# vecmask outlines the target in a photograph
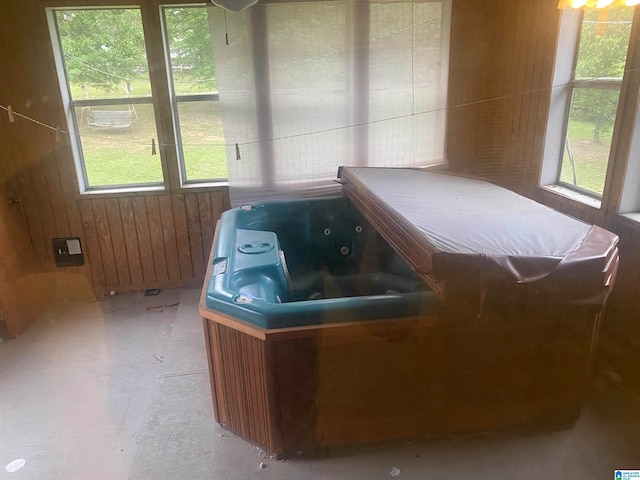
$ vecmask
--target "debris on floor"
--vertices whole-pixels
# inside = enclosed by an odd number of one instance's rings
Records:
[[[25,464],[26,462],[24,459],[20,458],[15,460],[14,460],[8,464],[7,464],[5,468],[8,473],[13,473],[17,471],[22,468]]]
[[[153,354],[153,356],[157,362],[162,363],[163,363],[163,356],[159,356],[155,354]]]
[[[268,466],[263,462],[262,461],[259,465],[259,468],[262,469],[266,468]]]
[[[161,291],[160,289],[148,289],[144,291],[144,296],[154,296],[158,295]]]
[[[394,465],[389,473],[389,475],[392,477],[397,477],[401,474],[401,470],[395,466]]]
[[[163,312],[164,308],[169,308],[174,307],[179,305],[179,302],[175,302],[171,304],[148,307],[147,308],[148,311],[152,311],[156,312],[161,313]]]

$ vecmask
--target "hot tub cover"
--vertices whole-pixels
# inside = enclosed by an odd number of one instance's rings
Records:
[[[461,283],[472,277],[482,277],[487,284],[500,284],[533,285],[536,290],[554,291],[565,301],[601,304],[612,286],[618,261],[617,236],[599,227],[584,223],[487,181],[415,169],[342,167],[339,172],[344,194],[360,209],[370,222],[410,265],[441,293],[447,282]]]

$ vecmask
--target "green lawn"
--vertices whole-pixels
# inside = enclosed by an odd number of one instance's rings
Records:
[[[90,186],[123,185],[163,181],[158,140],[153,112],[150,104],[135,105],[135,112],[132,127],[120,129],[106,129],[89,126],[86,121],[89,111],[78,108],[78,120],[83,119],[80,129],[82,144],[88,179]],[[217,102],[185,102],[180,104],[179,112],[181,121],[182,147],[184,152],[187,180],[192,181],[227,178],[226,153],[222,128]],[[152,155],[152,139],[156,144],[156,155]],[[177,148],[168,144],[165,149]],[[115,107],[98,107],[104,109]]]
[[[117,130],[91,127],[85,121],[89,113],[88,109],[78,108],[77,112],[88,179],[91,186],[121,185],[162,182],[163,178],[155,122],[151,104],[135,105],[135,116],[131,127]],[[187,181],[198,181],[227,178],[226,150],[218,101],[203,101],[199,102],[179,102],[180,127]],[[593,124],[569,120],[568,134],[575,164],[576,185],[599,194],[603,191],[611,139],[611,131],[601,134],[599,143],[593,140]],[[574,171],[565,150],[561,171],[560,181],[574,185],[573,175]],[[152,155],[152,138],[156,143],[156,155]],[[127,107],[99,107],[98,109],[122,109]],[[165,150],[179,147],[167,145]],[[134,85],[134,91],[144,86]]]
[[[603,192],[604,184],[611,141],[611,132],[601,133],[599,142],[595,142],[593,138],[594,127],[592,123],[580,122],[570,120],[568,128],[568,135],[574,159],[576,180],[576,185],[599,194]],[[574,184],[573,177],[573,170],[565,148],[562,166],[560,181],[570,184]]]

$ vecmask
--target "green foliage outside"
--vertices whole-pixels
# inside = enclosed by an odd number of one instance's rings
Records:
[[[611,141],[611,132],[603,133],[600,138],[600,142],[594,143],[592,139],[594,124],[570,120],[568,127],[568,135],[575,162],[576,185],[593,192],[603,193],[608,158]],[[573,177],[574,170],[571,165],[567,151],[565,150],[560,177],[560,181],[570,184],[574,184]]]
[[[148,85],[148,70],[142,28],[135,28],[141,24],[140,12],[136,9],[92,9],[88,10],[70,10],[58,11],[56,17],[64,54],[65,64],[69,81],[76,91],[90,85],[104,92],[123,96],[122,86],[126,86],[135,81],[145,81]],[[151,92],[147,84],[139,94],[144,95]],[[74,96],[75,100],[82,97]]]
[[[621,79],[624,71],[633,13],[633,9],[623,8],[617,9],[586,11],[582,31],[575,76],[576,80],[609,79]],[[577,90],[572,102],[571,118],[575,120],[592,123],[594,127],[593,132],[593,141],[597,143],[602,132],[611,128],[615,119],[618,99],[618,94],[608,90],[591,90],[586,94]]]
[[[603,192],[612,134],[620,93],[619,88],[574,88],[567,134],[568,142],[565,149],[562,166],[560,180],[599,194]],[[575,80],[621,80],[624,72],[633,13],[633,8],[585,11],[575,75]],[[569,147],[573,155],[573,166],[570,160]]]
[[[209,18],[208,20],[207,8],[197,7],[189,8],[169,8],[164,10],[168,35],[170,39],[171,59],[174,75],[174,82],[176,93],[188,93],[211,92],[217,91],[213,54],[211,46]]]
[[[151,95],[148,64],[139,9],[100,9],[78,10],[59,10],[56,15],[71,95],[74,100],[87,99],[120,98],[123,104],[77,108],[77,118],[89,184],[94,187],[103,186],[163,182],[156,124],[151,104],[128,104],[127,97],[147,97]],[[210,37],[210,29],[207,9],[200,6],[165,9],[171,68],[176,95],[215,92],[217,88]],[[187,180],[197,181],[227,177],[226,152],[217,101],[179,102],[181,145],[165,147],[183,150]],[[130,110],[134,112],[132,126],[120,129],[95,127],[88,124],[91,108],[97,110]],[[152,155],[152,142],[156,143],[156,155]]]
[[[135,108],[134,124],[127,129],[101,129],[87,125],[88,111],[79,112],[78,119],[89,182],[92,186],[154,182],[162,182],[160,155],[151,155],[151,144],[157,137],[154,115],[150,105],[128,105],[126,97],[148,97],[151,93],[140,11],[132,8],[111,9],[61,10],[56,15],[71,92],[73,99],[122,98],[122,105],[93,108],[129,110]],[[573,95],[568,130],[569,141],[575,162],[573,167],[565,151],[561,175],[562,181],[575,184],[598,193],[602,193],[619,90],[576,88]],[[201,7],[172,7],[164,10],[168,36],[173,84],[177,95],[213,92],[217,89],[210,37],[209,9]],[[576,80],[621,79],[623,75],[633,9],[608,9],[604,19],[602,11],[586,11],[576,69]],[[179,102],[180,131],[187,179],[193,181],[227,177],[226,152],[217,102]],[[292,37],[285,26],[273,34],[273,48],[287,49]],[[317,56],[317,45],[309,38],[296,38],[296,45],[309,45]],[[331,56],[330,48],[319,53]],[[313,24],[313,17],[300,19]],[[294,4],[287,8],[300,8]]]

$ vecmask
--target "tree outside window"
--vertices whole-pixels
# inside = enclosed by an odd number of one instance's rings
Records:
[[[600,197],[603,192],[614,124],[616,116],[629,41],[633,14],[633,8],[614,9],[585,11],[582,26],[578,53],[572,85],[571,103],[564,146],[564,153],[561,167],[560,182]]]

